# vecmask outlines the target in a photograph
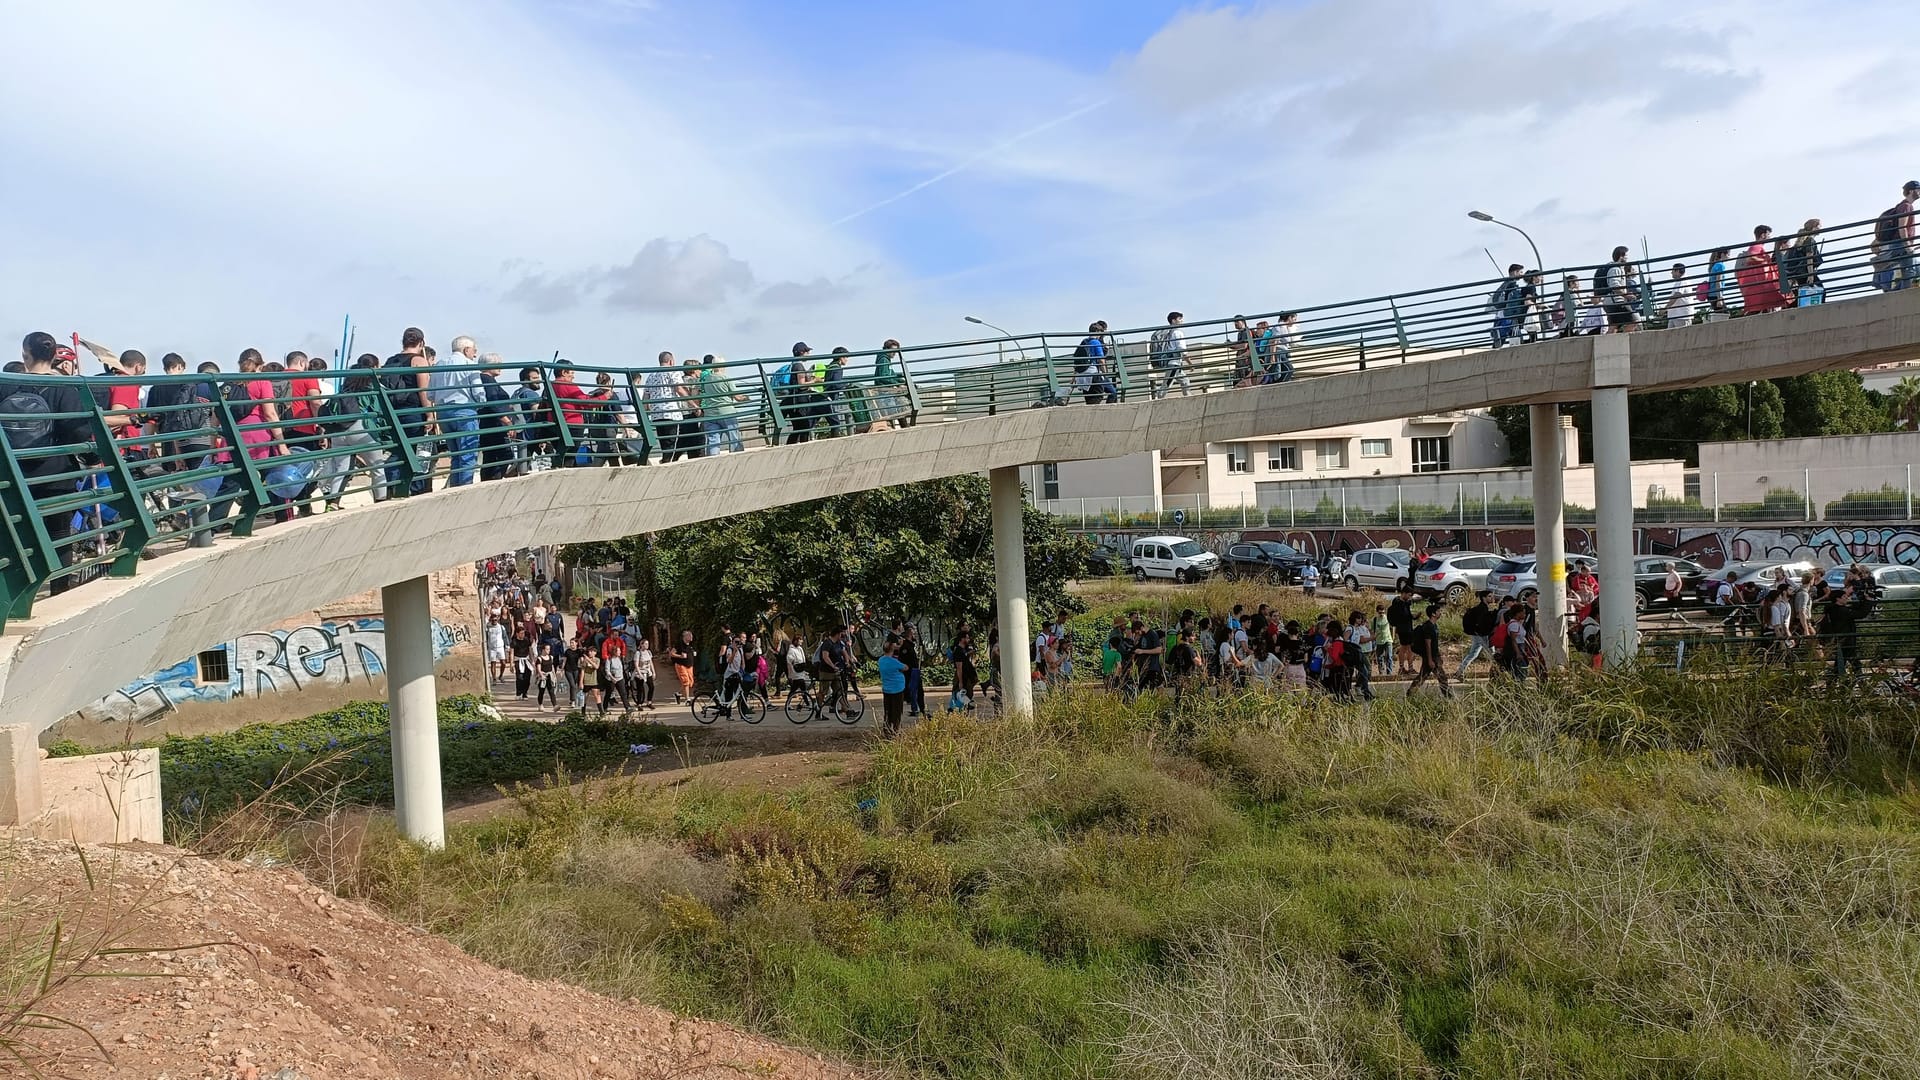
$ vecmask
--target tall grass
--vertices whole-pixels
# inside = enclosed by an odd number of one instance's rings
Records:
[[[1642,672],[1347,707],[1308,697],[1140,698],[1066,692],[1023,720],[940,717],[875,747],[857,789],[821,780],[781,792],[604,782],[518,789],[522,816],[452,830],[445,852],[423,853],[380,824],[369,831],[338,886],[442,932],[493,962],[746,1025],[905,1075],[936,1077],[1767,1077],[1920,1075],[1920,800],[1912,771],[1917,717],[1905,706],[1780,672],[1686,679]]]

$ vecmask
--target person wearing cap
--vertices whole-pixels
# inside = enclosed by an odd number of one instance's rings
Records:
[[[1910,180],[1903,185],[1901,200],[1877,217],[1872,247],[1875,285],[1885,291],[1894,291],[1913,286],[1919,268],[1915,256],[1915,203],[1920,200],[1920,180]]]

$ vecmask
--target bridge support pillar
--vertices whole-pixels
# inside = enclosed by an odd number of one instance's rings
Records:
[[[1637,654],[1637,612],[1633,601],[1635,541],[1628,400],[1631,381],[1630,336],[1609,334],[1594,338],[1594,352],[1592,404],[1598,557],[1601,588],[1601,634],[1603,662],[1610,671],[1628,665]]]
[[[1539,600],[1538,615],[1543,656],[1550,669],[1562,668],[1567,663],[1567,639],[1565,633],[1553,630],[1567,626],[1564,475],[1565,461],[1565,443],[1557,404],[1531,405],[1529,411],[1532,472],[1532,501],[1535,526],[1536,582]]]
[[[386,586],[382,590],[396,816],[402,834],[429,847],[438,848],[444,844],[444,821],[433,648],[428,578],[423,576]]]
[[[32,823],[43,811],[43,797],[40,769],[40,751],[36,731],[31,724],[0,726],[0,825],[26,825]]]
[[[1024,516],[1025,502],[1018,467],[1003,467],[990,472],[991,506],[1001,667],[1003,711],[1009,715],[1031,713],[1033,702],[1033,684],[1029,659],[1030,642],[1024,546]]]

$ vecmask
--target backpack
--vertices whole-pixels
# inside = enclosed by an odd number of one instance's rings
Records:
[[[1592,288],[1597,293],[1604,293],[1609,291],[1608,279],[1613,264],[1600,265],[1595,271],[1592,280]]]
[[[773,385],[777,387],[788,387],[793,385],[795,380],[795,367],[800,361],[796,361],[782,367],[773,377]]]
[[[1346,660],[1345,653],[1347,643],[1342,639],[1335,638],[1329,641],[1326,647],[1326,655],[1325,666],[1332,668],[1344,667]]]
[[[1882,213],[1875,223],[1875,240],[1883,244],[1900,242],[1901,238],[1901,220],[1907,212],[1906,204],[1902,201]]]
[[[46,445],[51,438],[53,427],[49,408],[43,396],[37,391],[23,387],[13,387],[0,402],[0,429],[4,429],[7,445],[15,451]]]
[[[351,395],[337,393],[326,400],[316,414],[321,432],[330,436],[343,434],[359,421],[357,402],[350,405],[347,400]]]
[[[1172,346],[1174,332],[1170,329],[1162,329],[1154,332],[1150,340],[1150,360],[1153,367],[1164,368],[1171,362],[1176,354]]]
[[[1517,287],[1517,283],[1510,277],[1503,280],[1489,296],[1489,310],[1505,315],[1509,302],[1513,299],[1513,295]]]
[[[1504,650],[1508,637],[1507,623],[1503,618],[1495,626],[1490,636],[1490,642],[1495,650]]]
[[[179,403],[181,407],[161,415],[158,419],[158,431],[163,434],[201,433],[212,426],[212,409],[210,405],[192,406],[194,399],[198,397],[210,400],[215,396],[215,392],[207,383],[194,383],[186,388],[186,395]]]

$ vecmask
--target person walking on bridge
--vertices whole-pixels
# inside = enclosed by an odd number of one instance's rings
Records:
[[[1187,368],[1187,343],[1180,328],[1184,321],[1184,313],[1176,311],[1167,315],[1167,326],[1155,332],[1150,339],[1150,365],[1157,374],[1151,393],[1152,398],[1159,399],[1168,396],[1175,382],[1179,383],[1181,395],[1186,397],[1190,392]]]
[[[1768,248],[1773,232],[1770,226],[1760,225],[1753,229],[1754,241],[1741,256],[1736,271],[1739,288],[1742,295],[1744,313],[1750,315],[1770,312],[1785,307],[1785,299],[1781,292],[1778,268]]]
[[[1902,199],[1882,213],[1876,220],[1872,251],[1875,285],[1886,292],[1912,287],[1920,270],[1920,262],[1915,253],[1915,203],[1920,200],[1920,180],[1910,180],[1902,187]]]

